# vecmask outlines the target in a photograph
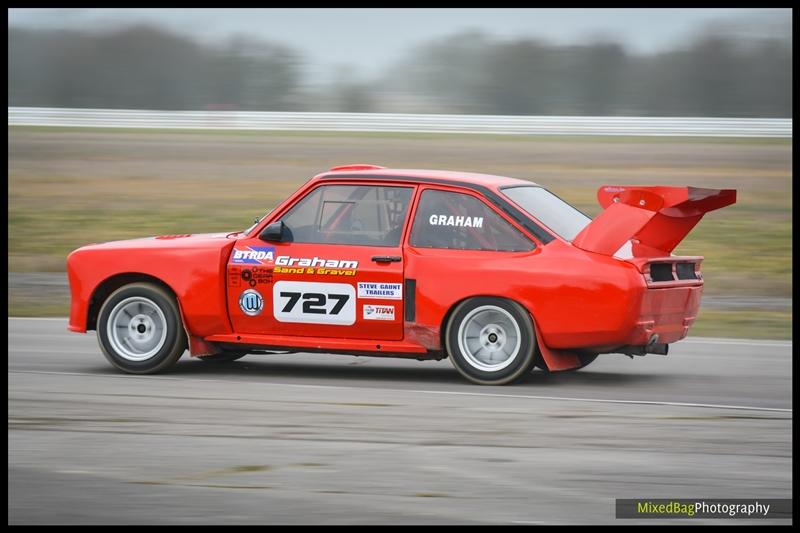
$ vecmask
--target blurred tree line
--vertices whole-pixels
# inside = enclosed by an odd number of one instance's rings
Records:
[[[9,29],[8,75],[9,105],[60,107],[185,110],[208,109],[287,110],[298,107],[297,92],[300,83],[299,56],[287,48],[246,38],[238,37],[218,48],[203,46],[187,37],[149,26],[135,26],[106,33]]]
[[[403,63],[388,66],[384,75],[370,82],[360,81],[347,68],[325,87],[311,87],[304,76],[301,55],[286,47],[240,36],[222,45],[202,45],[188,37],[150,26],[136,26],[99,33],[8,28],[8,90],[10,106],[27,106],[185,110],[218,109],[279,111],[428,112],[516,115],[608,115],[790,117],[792,113],[792,62],[791,35],[768,35],[747,39],[708,31],[677,49],[652,55],[634,55],[613,41],[560,47],[530,39],[496,40],[473,30],[415,47]]]

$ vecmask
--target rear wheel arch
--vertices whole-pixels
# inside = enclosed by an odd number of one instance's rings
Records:
[[[442,337],[443,351],[448,355],[457,371],[472,382],[484,385],[503,385],[515,381],[523,376],[533,367],[538,350],[538,341],[531,313],[524,305],[510,298],[499,296],[476,295],[460,300],[449,309],[443,322]],[[470,330],[476,326],[484,328],[479,332],[481,338],[487,334],[485,347],[480,345],[474,353],[474,341],[470,341]],[[481,324],[477,320],[482,316],[490,319],[489,323]],[[500,356],[498,360],[493,361],[496,354]],[[479,335],[476,329],[471,335]],[[488,349],[488,353],[479,353]]]
[[[449,307],[442,320],[439,327],[439,332],[442,348],[447,355],[446,334],[447,328],[455,310],[464,302],[474,298],[479,298],[483,297],[490,298],[494,298],[508,301],[517,304],[525,310],[534,324],[536,323],[535,318],[526,305],[513,299],[503,296],[488,294],[477,294],[473,295],[467,296],[455,302]],[[538,338],[537,340],[537,352],[538,350]]]

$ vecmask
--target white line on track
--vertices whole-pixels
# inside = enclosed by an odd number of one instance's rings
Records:
[[[15,353],[31,353],[38,354],[42,353],[42,349],[32,348],[22,348],[14,347],[9,349],[9,351]],[[66,350],[60,347],[57,351],[58,354],[78,354],[83,355],[87,354],[87,350]]]
[[[691,338],[678,341],[679,344],[699,344],[722,345],[734,345],[757,346],[782,347],[791,347],[793,346],[792,342],[766,340],[768,341],[762,341],[751,339],[746,339],[706,338],[699,337],[695,338]]]
[[[68,318],[64,317],[8,317],[9,320],[27,320],[34,321],[32,320],[51,321],[59,321],[68,322]]]
[[[757,346],[788,347],[793,347],[792,341],[769,340],[745,339],[707,337],[691,337],[678,341],[681,344],[693,344],[734,345]],[[60,321],[67,322],[69,318],[47,317],[8,317],[9,320],[25,320]]]
[[[241,386],[244,383],[254,383],[270,387],[281,386],[289,387],[340,390],[358,390],[407,393],[448,395],[541,400],[572,401],[580,402],[667,406],[762,411],[793,413],[791,408],[781,408],[693,403],[639,400],[626,400],[562,397],[471,392],[423,390],[409,389],[388,389],[382,388],[300,384],[273,382],[249,382],[215,379],[191,379],[160,376],[112,375],[75,372],[37,371],[17,371],[13,370],[8,373],[82,376],[108,378],[162,380],[178,381],[190,383],[201,382],[229,383]]]

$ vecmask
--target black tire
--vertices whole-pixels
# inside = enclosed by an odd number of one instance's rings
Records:
[[[467,379],[480,385],[504,385],[510,383],[527,374],[533,366],[536,349],[536,338],[531,317],[525,309],[514,301],[491,297],[475,297],[463,302],[456,307],[452,314],[445,331],[446,349],[455,368]],[[482,337],[485,331],[493,332],[492,326],[497,326],[502,333],[495,335],[492,341],[490,332],[486,342],[496,341],[503,344],[493,345],[492,349],[512,351],[511,354],[500,353],[499,362],[493,365],[486,363],[477,355],[482,348],[477,348],[474,355],[469,353],[469,347],[459,342],[459,336],[469,336],[468,328],[474,329],[482,325],[477,319],[479,313],[499,317],[498,324],[490,323],[482,326],[478,342],[484,342]],[[518,345],[507,344],[503,341],[512,342],[512,336],[518,339]],[[510,335],[506,334],[504,324],[513,329]],[[506,360],[502,359],[502,355],[507,355]],[[518,338],[516,332],[517,328],[519,332]],[[497,370],[490,367],[497,366]]]
[[[559,372],[573,372],[584,368],[590,364],[595,361],[599,354],[593,353],[577,353],[578,357],[580,361],[580,366],[571,369],[567,369]],[[545,372],[549,372],[549,369],[539,355],[536,362],[535,367],[540,369]]]
[[[175,298],[161,287],[152,283],[138,282],[123,286],[112,293],[101,306],[97,321],[97,336],[100,347],[107,360],[118,369],[132,374],[149,374],[162,371],[174,365],[186,349],[187,339]],[[117,306],[123,306],[135,299],[144,305],[143,310],[149,309],[152,313],[143,312],[131,318],[130,324],[139,316],[152,316],[160,325],[163,317],[163,333],[153,338],[156,342],[151,356],[146,353],[132,356],[125,354],[120,346],[123,342],[109,338],[109,322],[112,312],[122,320],[122,313]],[[124,336],[124,326],[119,326],[123,331],[122,336]],[[163,343],[159,342],[163,334]],[[141,355],[141,360],[134,359]]]
[[[209,363],[217,364],[221,364],[234,361],[246,356],[249,352],[241,351],[224,351],[224,352],[207,356],[197,357],[202,361]]]

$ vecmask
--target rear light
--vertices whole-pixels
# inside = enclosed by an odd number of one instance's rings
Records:
[[[672,269],[672,264],[668,263],[658,263],[650,265],[650,274],[651,280],[655,282],[662,281],[673,281],[674,279]]]
[[[683,257],[671,260],[666,258],[660,258],[651,262],[641,259],[637,262],[646,281],[649,285],[667,282],[696,281],[702,280],[702,276],[700,272],[700,264],[703,257]]]
[[[678,279],[682,280],[689,279],[698,279],[695,270],[695,263],[687,262],[683,262],[681,263],[677,263],[675,269]]]

